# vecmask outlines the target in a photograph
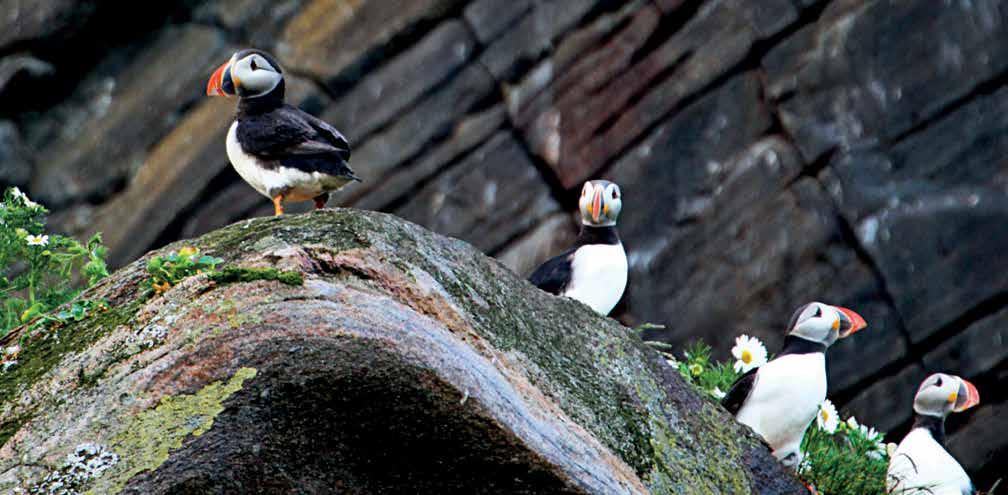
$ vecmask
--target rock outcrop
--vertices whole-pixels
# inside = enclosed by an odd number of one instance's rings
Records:
[[[156,297],[146,288],[146,256],[116,272],[81,297],[107,299],[110,308],[83,321],[30,337],[15,366],[0,374],[0,490],[41,493],[58,483],[80,493],[396,493],[797,493],[804,489],[754,436],[714,404],[702,398],[630,330],[576,302],[543,293],[464,242],[442,237],[391,215],[344,209],[245,221],[184,243],[225,259],[228,267],[248,268],[248,276],[222,280],[196,274]],[[287,271],[286,283],[256,277],[266,269]]]
[[[0,90],[0,181],[19,185],[54,209],[53,228],[79,234],[103,231],[116,267],[181,237],[193,237],[248,217],[272,214],[270,203],[246,186],[227,164],[223,142],[233,102],[209,101],[201,95],[207,76],[234,48],[251,45],[275,52],[288,70],[290,101],[335,123],[353,143],[353,167],[365,180],[333,198],[333,204],[390,212],[469,242],[523,273],[564,247],[577,227],[573,216],[581,179],[603,176],[620,182],[627,198],[621,228],[631,266],[631,284],[617,316],[627,324],[664,323],[672,330],[649,334],[679,347],[701,337],[724,359],[734,336],[744,331],[777,347],[789,312],[811,298],[851,306],[868,318],[870,330],[830,350],[830,395],[843,410],[898,437],[909,427],[911,395],[930,370],[966,376],[981,388],[984,404],[948,424],[953,452],[984,487],[1003,474],[996,459],[1008,456],[1008,436],[983,433],[1008,428],[1008,395],[1001,383],[1008,372],[1006,259],[1008,210],[1008,8],[1004,1],[866,0],[284,0],[185,0],[137,8],[123,0],[93,2],[0,0]],[[132,22],[119,22],[126,8]]]

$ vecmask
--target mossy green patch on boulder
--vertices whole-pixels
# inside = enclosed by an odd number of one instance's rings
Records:
[[[212,427],[216,416],[224,409],[223,402],[241,388],[244,382],[257,374],[255,368],[241,368],[226,382],[213,382],[195,393],[164,397],[155,408],[143,412],[132,418],[122,432],[111,440],[111,447],[120,457],[120,462],[113,473],[103,477],[89,493],[118,493],[127,480],[139,472],[156,469],[167,459],[171,450],[179,448],[188,436],[199,436]]]

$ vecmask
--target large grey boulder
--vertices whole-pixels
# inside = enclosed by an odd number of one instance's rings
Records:
[[[297,216],[249,220],[163,250],[193,245],[233,266],[271,268],[299,273],[304,283],[289,285],[253,274],[230,284],[197,274],[156,297],[145,291],[147,256],[125,267],[83,295],[108,300],[109,310],[81,322],[31,337],[16,365],[0,375],[0,490],[41,490],[60,482],[80,493],[391,493],[796,493],[804,490],[755,437],[714,404],[700,397],[631,331],[575,302],[543,293],[461,241],[441,237],[389,215],[338,209]]]

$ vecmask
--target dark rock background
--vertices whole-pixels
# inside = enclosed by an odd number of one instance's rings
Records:
[[[651,336],[679,344],[703,337],[724,358],[738,332],[758,335],[774,350],[791,310],[812,298],[851,307],[864,314],[871,328],[830,352],[831,396],[845,410],[899,438],[908,426],[911,398],[921,378],[934,369],[962,374],[979,385],[983,406],[950,420],[951,448],[983,488],[1003,473],[994,459],[1008,455],[1008,346],[1008,135],[1008,1],[719,0],[516,0],[370,0],[215,0],[155,3],[0,0],[0,181],[21,186],[55,211],[52,228],[73,233],[104,232],[115,265],[122,265],[150,249],[245,218],[270,214],[270,203],[243,184],[227,163],[223,143],[234,102],[202,96],[208,74],[238,47],[252,45],[276,52],[288,71],[290,100],[338,125],[355,146],[352,165],[365,182],[340,193],[331,203],[387,211],[470,242],[523,274],[570,241],[576,230],[572,212],[581,180],[600,176],[619,181],[627,198],[621,225],[632,268],[630,291],[617,316],[626,323],[661,322],[669,328]]]

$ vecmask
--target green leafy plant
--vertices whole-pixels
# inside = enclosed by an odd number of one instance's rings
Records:
[[[27,325],[29,332],[65,319],[52,311],[77,297],[84,287],[93,285],[108,274],[105,259],[106,249],[102,244],[100,235],[96,234],[83,244],[70,237],[46,233],[45,224],[48,210],[30,199],[17,188],[9,188],[4,191],[0,209],[0,337],[19,325]],[[81,302],[66,310],[68,318],[83,318],[88,311],[101,307],[98,302]]]
[[[677,360],[673,357],[670,363],[675,366],[686,381],[696,386],[710,397],[719,401],[742,373],[736,371],[731,363],[714,361],[711,357],[711,348],[702,341],[697,341],[689,345],[684,353],[684,360]]]
[[[799,476],[811,484],[820,494],[841,495],[887,494],[886,484],[888,463],[888,449],[883,440],[883,434],[863,425],[859,425],[853,417],[849,417],[847,421],[841,422],[832,432],[818,420],[807,429],[802,444],[804,458],[799,468]]]
[[[153,257],[148,261],[146,269],[149,275],[148,284],[155,294],[161,294],[187,277],[202,273],[215,274],[217,265],[224,263],[222,259],[206,255],[201,255],[198,248],[192,247],[183,247],[177,252],[172,252],[167,255]]]

